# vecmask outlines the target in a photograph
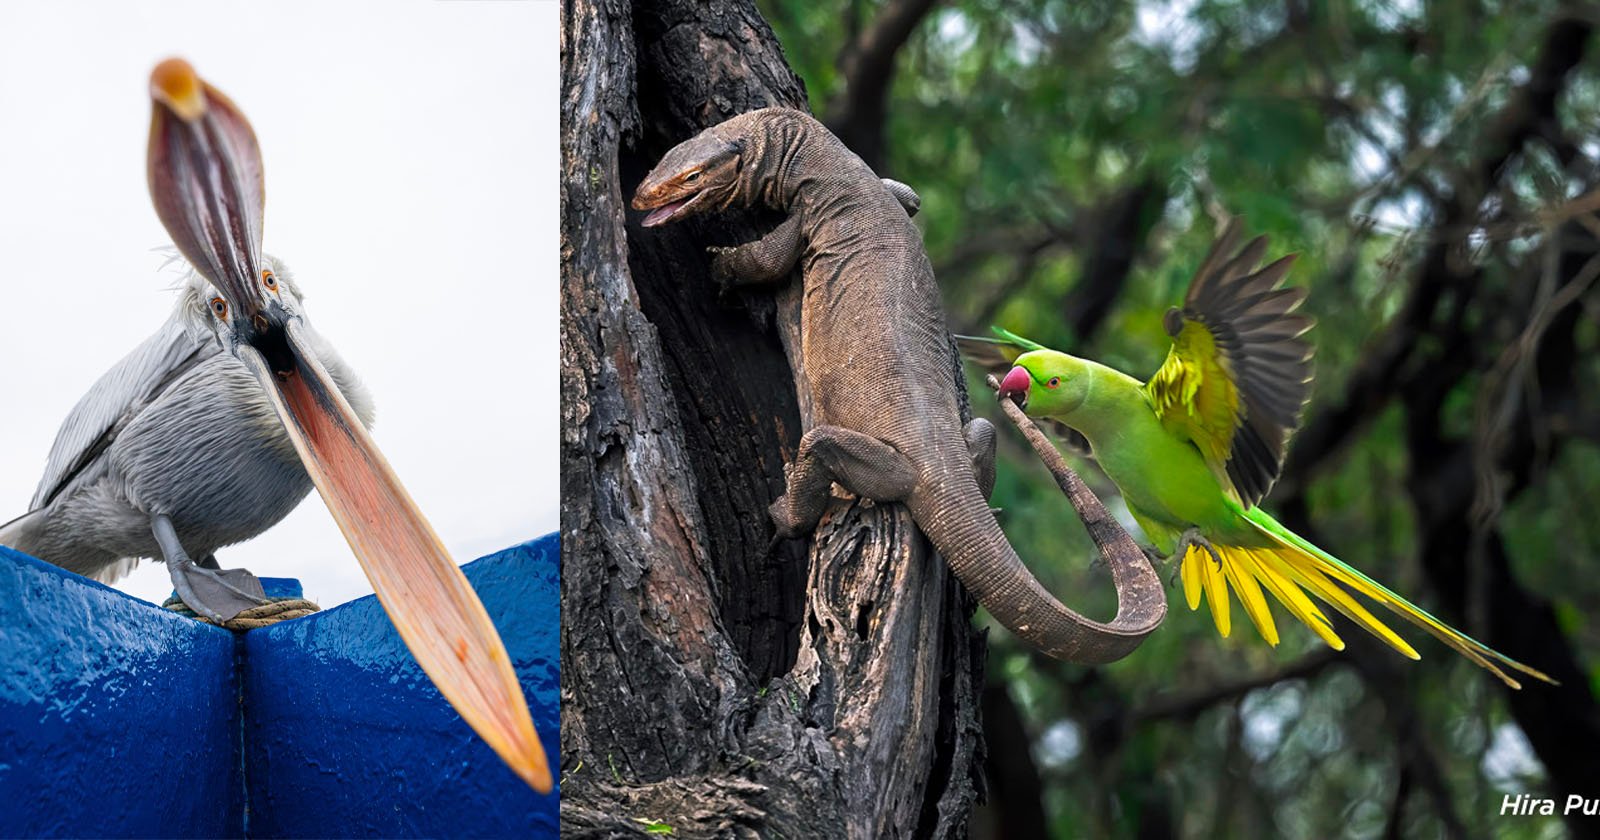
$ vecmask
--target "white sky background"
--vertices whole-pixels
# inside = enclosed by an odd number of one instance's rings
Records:
[[[26,511],[60,422],[100,374],[165,322],[175,301],[173,272],[154,249],[171,244],[148,201],[145,178],[149,71],[160,59],[179,54],[242,108],[260,137],[266,173],[265,251],[285,260],[307,296],[306,315],[374,392],[378,410],[374,438],[459,563],[552,531],[558,527],[557,238],[557,3],[492,1],[55,3],[0,3],[0,360],[0,523]],[[328,607],[372,591],[315,491],[288,519],[255,540],[217,552],[221,565],[302,580],[308,596]],[[163,565],[148,561],[117,586],[157,602],[171,590]]]

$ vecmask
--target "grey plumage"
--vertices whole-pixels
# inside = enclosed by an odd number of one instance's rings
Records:
[[[203,559],[219,548],[254,537],[279,522],[305,498],[313,485],[262,386],[219,339],[220,326],[208,303],[221,295],[205,280],[191,271],[183,282],[174,312],[159,330],[106,372],[75,406],[60,429],[28,514],[0,528],[0,543],[76,572],[110,583],[126,574],[142,559],[163,556],[151,529],[152,516],[166,514],[188,554]],[[370,427],[374,411],[369,393],[328,344],[310,333],[332,378],[364,424]],[[299,311],[301,294],[283,266],[268,258],[281,284],[285,305]]]

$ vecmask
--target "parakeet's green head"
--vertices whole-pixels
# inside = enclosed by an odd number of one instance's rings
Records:
[[[1084,360],[1052,350],[1043,349],[1024,353],[1015,360],[1013,368],[1002,381],[999,396],[1012,399],[1025,409],[1029,415],[1055,417],[1064,419],[1080,406],[1086,397],[1090,386],[1090,372]]]

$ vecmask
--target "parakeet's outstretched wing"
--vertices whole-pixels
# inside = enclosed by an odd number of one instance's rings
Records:
[[[953,336],[964,358],[984,371],[1000,377],[1010,370],[1019,356],[1025,353],[1046,348],[1042,345],[999,327],[990,326],[996,338],[960,335]],[[1058,421],[1047,417],[1033,417],[1035,423],[1049,430],[1052,436],[1062,442],[1079,455],[1088,455],[1092,452],[1087,440],[1082,434]]]
[[[1266,251],[1266,237],[1257,237],[1235,253],[1243,226],[1235,218],[1225,228],[1191,281],[1183,307],[1168,310],[1164,325],[1175,342],[1165,362],[1144,387],[1155,410],[1168,430],[1193,442],[1226,488],[1230,487],[1243,507],[1253,507],[1268,492],[1280,473],[1289,438],[1297,427],[1310,390],[1312,347],[1302,336],[1314,325],[1310,317],[1294,313],[1305,297],[1304,288],[1279,289],[1294,259],[1292,254],[1256,270]]]

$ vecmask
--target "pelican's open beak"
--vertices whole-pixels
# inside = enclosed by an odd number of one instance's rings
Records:
[[[316,354],[300,320],[282,306],[274,280],[263,269],[260,247],[264,198],[259,147],[249,123],[233,103],[201,79],[185,61],[171,58],[156,67],[151,76],[153,111],[149,152],[149,184],[156,211],[181,252],[227,299],[235,339],[234,353],[261,383],[313,481],[347,539],[398,632],[427,675],[467,723],[536,791],[551,791],[551,772],[506,649],[474,591],[386,462]]]

